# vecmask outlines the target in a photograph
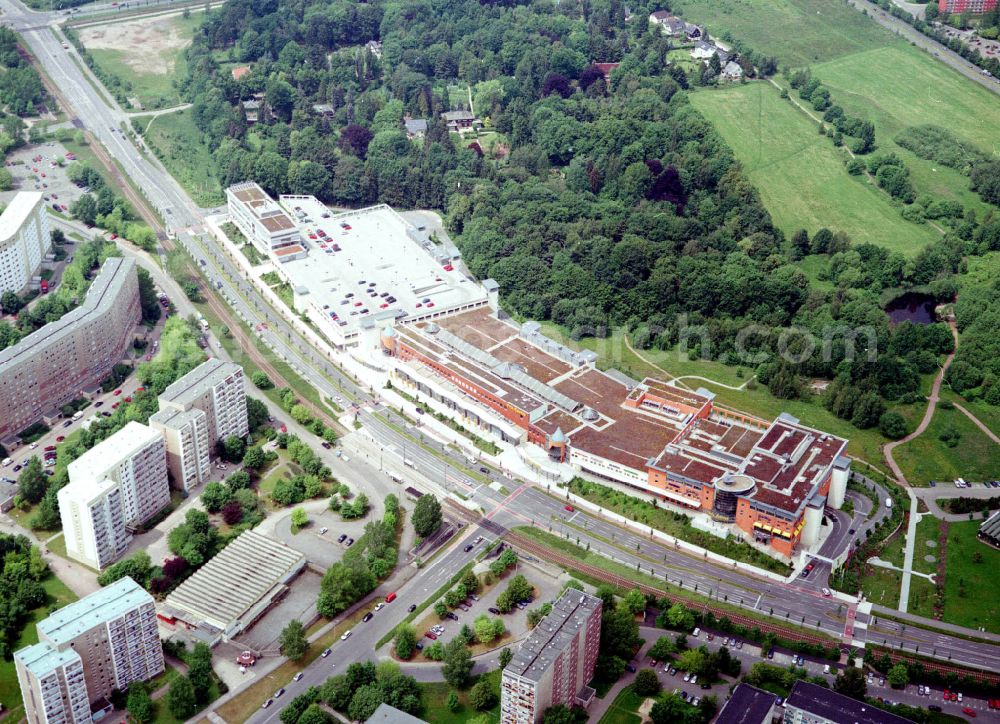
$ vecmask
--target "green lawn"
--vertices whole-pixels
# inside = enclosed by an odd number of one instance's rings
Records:
[[[916,190],[959,201],[966,207],[983,213],[990,208],[968,189],[968,179],[957,171],[919,158],[909,151],[896,145],[892,139],[906,127],[921,124],[932,124],[948,128],[959,138],[973,144],[988,154],[992,154],[1000,141],[1000,129],[993,120],[996,115],[996,97],[990,91],[958,75],[925,53],[905,44],[887,46],[813,66],[813,73],[830,89],[834,102],[850,113],[875,122],[878,151],[896,152],[905,162]],[[968,122],[956,125],[952,120],[957,117],[969,118]]]
[[[928,514],[922,517],[916,528],[916,538],[914,548],[913,571],[924,573],[933,574],[937,572],[937,562],[930,562],[925,560],[925,556],[932,555],[936,558],[940,558],[940,550],[938,546],[927,546],[928,540],[937,543],[939,535],[940,520],[932,515]]]
[[[868,242],[913,255],[925,244],[941,236],[933,227],[906,222],[885,193],[876,188],[865,176],[853,177],[846,171],[843,160],[846,152],[835,148],[829,139],[818,134],[818,125],[781,96],[771,83],[757,82],[690,94],[692,104],[710,120],[741,162],[749,179],[758,190],[776,225],[790,235],[798,228],[806,228],[811,234],[823,227],[846,232],[855,243]]]
[[[923,487],[928,486],[930,480],[952,480],[958,477],[963,477],[971,481],[980,481],[994,478],[1000,462],[1000,447],[991,440],[963,414],[956,409],[945,409],[939,405],[927,430],[917,438],[896,448],[893,456],[911,485]],[[950,430],[957,431],[961,437],[955,447],[949,447],[939,439],[940,434]]]
[[[129,22],[129,27],[143,25],[135,31],[124,31],[135,39],[116,48],[94,47],[95,42],[89,42],[88,52],[100,68],[107,74],[115,76],[132,87],[127,95],[138,99],[144,109],[158,109],[180,104],[182,100],[174,82],[185,77],[187,73],[185,51],[197,29],[203,21],[203,12],[195,10],[187,19],[181,15]],[[135,47],[129,47],[142,37],[138,34],[147,32],[167,41],[162,43],[151,43],[145,46],[144,61],[136,62]],[[79,31],[87,47],[89,33],[105,29],[109,35],[121,27],[122,23],[109,23],[105,25]]]
[[[642,720],[637,711],[646,698],[636,694],[632,686],[626,686],[618,694],[598,724],[639,724]]]
[[[189,110],[158,116],[149,124],[144,135],[147,142],[155,151],[167,169],[200,206],[206,207],[219,205],[225,200],[215,172],[215,162],[210,149],[204,142],[203,135],[195,125]]]
[[[1000,552],[978,541],[975,535],[982,521],[968,521],[949,524],[946,564],[944,619],[950,623],[972,628],[984,627],[991,632],[1000,633],[1000,578],[996,575],[1000,568]],[[982,555],[982,563],[976,563],[974,557],[977,552]],[[959,595],[964,581],[965,596]]]
[[[727,31],[759,52],[777,57],[783,66],[804,66],[883,45],[893,40],[893,36],[859,12],[836,0],[674,0],[669,5],[689,20],[707,25],[710,35],[718,36]]]
[[[886,134],[893,135],[904,127],[921,124],[933,124],[948,128],[960,137],[990,154],[1000,140],[1000,128],[996,123],[996,95],[978,84],[960,77],[947,67],[927,54],[908,45],[897,43],[813,66],[813,72],[831,91],[833,99],[847,111],[868,111],[865,115],[875,121],[880,143]],[[968,121],[955,125],[954,118],[962,118]]]
[[[861,579],[861,588],[866,598],[872,602],[895,608],[898,604],[902,573],[897,571],[874,566],[868,566],[864,575]]]
[[[459,707],[454,713],[446,707],[447,696],[452,689],[446,682],[433,682],[423,684],[423,698],[424,710],[421,716],[424,720],[438,724],[460,724],[485,714],[488,718],[490,724],[494,724],[500,720],[499,702],[493,709],[484,712],[478,712],[471,707],[468,700],[469,689],[457,692],[460,703]],[[499,695],[500,677],[501,673],[499,669],[487,673],[480,677],[492,681],[495,690]]]
[[[32,611],[14,648],[15,651],[38,642],[36,624],[48,616],[50,610],[63,607],[76,600],[77,596],[52,573],[42,584],[49,596],[48,605]],[[18,721],[23,715],[23,703],[13,660],[0,657],[0,702],[10,721]]]

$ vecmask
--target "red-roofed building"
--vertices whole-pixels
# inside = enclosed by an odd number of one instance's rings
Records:
[[[718,523],[729,525],[784,557],[791,557],[799,545],[812,546],[818,539],[824,508],[842,506],[849,470],[846,440],[803,426],[787,413],[770,422],[714,404],[714,395],[703,388],[693,391],[649,377],[640,382],[594,368],[594,357],[564,347],[540,334],[532,321],[519,327],[496,318],[487,307],[457,315],[445,315],[432,323],[402,324],[382,330],[379,346],[393,361],[392,380],[449,416],[459,412],[464,424],[479,428],[509,444],[533,444],[543,449],[550,464],[567,464],[578,470],[631,486],[639,493],[706,514]]]
[[[241,80],[243,78],[249,74],[251,70],[249,66],[241,66],[237,67],[234,67],[231,71],[232,78],[237,81]]]
[[[606,83],[610,82],[612,72],[619,67],[620,63],[595,63],[593,64],[603,75]]]

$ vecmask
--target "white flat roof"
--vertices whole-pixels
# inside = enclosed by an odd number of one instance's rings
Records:
[[[69,465],[68,470],[71,481],[70,485],[78,481],[89,481],[101,478],[112,468],[147,445],[161,437],[159,432],[138,422],[131,421],[119,431],[94,447]]]
[[[287,275],[293,288],[300,293],[308,291],[304,298],[313,304],[315,313],[323,313],[340,335],[353,336],[366,319],[395,317],[409,319],[431,313],[486,302],[487,293],[481,285],[455,269],[448,271],[418,240],[424,235],[386,205],[334,214],[314,197],[282,196],[279,200],[299,225],[309,256],[281,264],[279,271]],[[317,231],[322,229],[327,236],[322,238]]]
[[[5,241],[15,236],[20,228],[36,206],[42,201],[43,193],[31,191],[20,191],[0,215],[0,241]]]

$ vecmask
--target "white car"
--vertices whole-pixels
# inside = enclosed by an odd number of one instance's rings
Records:
[[[38,443],[36,442],[32,442],[29,447],[32,449],[32,450],[37,448],[38,447]]]
[[[685,682],[690,682],[691,678],[691,674],[688,672],[684,674],[683,681]]]
[[[341,640],[345,640],[351,636],[352,632],[351,630],[348,630],[341,636]]]
[[[319,532],[320,535],[324,534],[328,532],[328,527],[322,527]]]
[[[374,608],[374,611],[378,611],[382,609],[385,605],[385,603],[383,602],[378,602]]]
[[[298,681],[302,679],[304,675],[304,673],[300,671],[300,672],[296,673],[293,678],[293,681]]]

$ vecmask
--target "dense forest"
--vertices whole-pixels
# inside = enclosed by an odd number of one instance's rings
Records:
[[[835,229],[789,238],[777,229],[729,149],[687,100],[688,88],[717,83],[717,63],[686,71],[666,59],[675,42],[647,24],[647,15],[667,4],[630,5],[631,17],[620,0],[587,0],[577,3],[470,0],[360,3],[336,0],[232,0],[209,15],[189,52],[183,91],[193,105],[193,116],[214,154],[223,185],[253,178],[271,193],[314,193],[330,204],[352,206],[374,203],[441,209],[473,273],[498,279],[509,311],[566,325],[575,336],[607,334],[612,326],[626,325],[638,346],[669,349],[696,332],[692,354],[755,367],[761,381],[781,398],[803,395],[808,377],[833,379],[826,402],[836,414],[863,428],[880,424],[887,400],[916,399],[920,373],[931,371],[953,343],[945,325],[891,327],[880,306],[888,292],[919,286],[950,301],[964,255],[1000,248],[997,221],[952,213],[945,237],[910,260],[870,244],[856,245]],[[448,132],[439,113],[468,107],[470,99],[484,130],[472,140]],[[777,355],[794,327],[834,341],[813,354]],[[776,72],[775,61],[738,44],[739,60],[749,77]],[[821,276],[833,290],[820,292],[796,263],[808,254],[824,254]],[[407,138],[405,118],[427,119],[424,138]],[[241,102],[261,99],[260,121],[248,124]],[[987,391],[995,377],[983,369],[977,390]],[[876,155],[874,163],[894,172],[893,159]],[[796,353],[806,344],[796,332],[789,346]],[[236,64],[251,70],[237,81],[231,72]],[[619,63],[607,75],[596,63]]]

